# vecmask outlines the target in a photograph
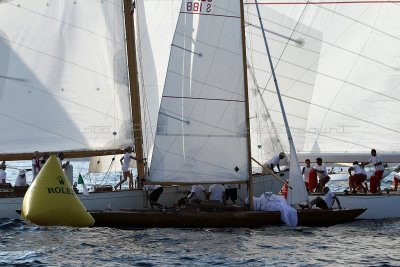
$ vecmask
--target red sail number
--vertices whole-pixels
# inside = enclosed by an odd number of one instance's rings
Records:
[[[207,13],[211,12],[211,4],[212,0],[200,0],[202,2],[198,2],[188,1],[186,5],[186,11],[189,12],[207,12]],[[207,2],[205,3],[203,5],[203,2]]]

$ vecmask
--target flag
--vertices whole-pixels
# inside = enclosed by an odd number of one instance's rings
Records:
[[[81,175],[80,173],[78,179],[78,184],[81,184],[83,188],[83,194],[88,195],[89,195],[89,192],[87,188]]]

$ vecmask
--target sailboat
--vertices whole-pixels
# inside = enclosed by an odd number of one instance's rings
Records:
[[[173,3],[163,2],[156,5],[151,1],[137,1],[135,10],[130,1],[65,1],[54,3],[43,1],[30,2],[0,1],[0,15],[2,19],[0,27],[0,111],[1,120],[0,160],[31,160],[33,151],[56,153],[63,150],[67,158],[91,157],[95,165],[106,165],[106,171],[112,167],[118,169],[123,147],[134,146],[137,158],[150,158],[156,130],[156,124],[159,107],[159,88],[165,80],[165,71],[168,60],[166,49],[170,47],[177,18],[168,25],[162,21],[162,15],[170,13],[172,17],[177,17]],[[86,208],[92,210],[118,210],[122,208],[138,209],[147,208],[143,189],[110,191],[111,186],[100,185],[101,191],[78,195]],[[21,209],[23,197],[27,188],[9,187],[0,189],[0,218],[20,218],[15,211]],[[269,175],[257,178],[254,182],[256,195],[267,191],[278,192],[282,185]],[[166,187],[160,199],[161,203],[170,206],[181,197],[182,186]],[[139,179],[144,179],[147,172],[142,160],[137,165]],[[135,32],[125,19],[135,15],[138,19]],[[239,194],[244,199],[247,194],[247,188],[243,187]],[[124,32],[135,33],[128,42]],[[127,57],[134,55],[135,49],[139,56],[133,59]],[[134,111],[141,103],[143,109]],[[127,68],[127,62],[136,62]],[[157,50],[152,48],[157,43]]]
[[[174,184],[186,185],[195,184],[242,184],[249,186],[249,207],[253,209],[253,193],[249,109],[247,82],[247,67],[244,33],[244,10],[243,1],[232,1],[218,0],[202,2],[183,0],[171,48],[168,68],[160,107],[153,151],[147,184],[169,185]],[[98,226],[135,227],[254,227],[281,224],[279,211],[268,212],[247,210],[238,207],[219,205],[215,203],[207,203],[178,209],[157,211],[140,210],[104,211],[90,211]],[[355,210],[305,210],[298,213],[300,225],[329,225],[353,220],[366,209]],[[290,155],[294,167],[290,169],[290,189],[288,203],[294,204],[306,200],[300,196],[305,190],[303,180],[294,174],[296,167],[296,153],[293,148]],[[299,192],[303,186],[303,192]]]
[[[365,162],[369,160],[371,149],[375,148],[387,163],[398,163],[400,159],[400,145],[398,138],[400,131],[399,119],[397,115],[400,111],[397,94],[399,81],[398,70],[398,49],[400,42],[398,30],[400,9],[397,1],[278,1],[271,3],[262,0],[260,11],[270,37],[271,52],[285,105],[288,118],[294,137],[296,148],[301,162],[308,158],[313,162],[318,156],[328,163],[350,163],[354,161]],[[262,35],[260,34],[256,7],[249,1],[248,7],[247,50],[250,64],[254,72],[254,76],[265,99],[269,99],[268,105],[271,119],[278,128],[284,129],[284,124],[279,110],[277,97],[270,70],[264,63],[267,59],[263,50]],[[339,198],[345,208],[364,207],[368,210],[359,217],[365,219],[377,219],[389,217],[400,217],[400,196],[395,192],[378,195],[365,194],[349,195],[341,194]],[[289,147],[284,135],[286,133],[282,130],[277,132],[284,146]]]

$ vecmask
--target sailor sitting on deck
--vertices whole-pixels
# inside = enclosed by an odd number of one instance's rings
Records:
[[[17,176],[16,181],[14,186],[27,186],[26,177],[26,175],[25,175],[27,171],[25,170],[20,170],[19,173],[18,178]]]
[[[324,186],[323,191],[325,195],[324,199],[320,198],[322,197],[317,197],[314,199],[310,201],[309,208],[312,208],[314,204],[315,205],[319,208],[322,209],[332,209],[335,199],[337,203],[340,210],[341,209],[342,209],[340,202],[336,195],[332,192],[330,191],[329,187],[325,187]],[[305,206],[299,205],[303,208]]]
[[[398,189],[398,187],[400,183],[400,165],[399,165],[392,171],[396,172],[396,173],[393,178],[393,181],[391,189],[393,191],[397,191]]]

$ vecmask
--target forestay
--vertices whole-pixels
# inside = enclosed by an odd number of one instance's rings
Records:
[[[248,180],[248,153],[246,132],[245,103],[243,73],[242,40],[240,14],[240,1],[190,1],[184,0],[182,4],[172,45],[164,90],[159,113],[155,143],[150,171],[150,177],[151,181],[168,182],[222,182]]]
[[[1,120],[0,153],[15,153],[39,151],[113,149],[133,144],[131,117],[127,79],[127,65],[122,4],[120,0],[104,1],[38,1],[0,1],[0,114]]]

